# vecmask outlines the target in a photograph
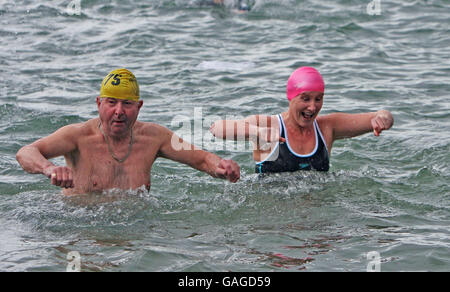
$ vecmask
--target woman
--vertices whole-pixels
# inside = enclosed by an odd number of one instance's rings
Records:
[[[288,80],[287,87],[287,97],[289,101],[289,106],[288,110],[280,114],[272,116],[260,115],[254,115],[241,120],[226,120],[216,121],[210,128],[211,133],[218,138],[234,140],[250,140],[254,143],[253,157],[256,162],[256,173],[281,172],[303,170],[329,171],[329,158],[334,140],[358,136],[373,131],[375,136],[379,136],[382,131],[390,129],[394,121],[391,113],[386,110],[356,114],[336,113],[318,116],[323,105],[324,89],[325,88],[323,78],[317,70],[311,67],[301,67],[294,71]]]

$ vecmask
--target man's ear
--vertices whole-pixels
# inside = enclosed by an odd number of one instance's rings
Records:
[[[139,100],[138,103],[138,108],[140,109],[141,108],[143,104],[143,100]]]
[[[96,101],[98,108],[100,106],[101,102],[101,98],[98,96],[97,95]]]

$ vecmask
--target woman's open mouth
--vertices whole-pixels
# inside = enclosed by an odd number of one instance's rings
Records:
[[[301,112],[301,116],[305,119],[310,120],[314,117],[315,114],[314,113],[306,112]]]

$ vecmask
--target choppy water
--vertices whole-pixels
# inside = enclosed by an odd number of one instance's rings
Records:
[[[250,13],[236,13],[231,6],[215,8],[197,1],[81,0],[80,11],[66,9],[69,1],[0,1],[0,144],[0,271],[64,271],[68,265],[67,254],[71,251],[80,252],[83,271],[365,271],[370,262],[366,255],[373,250],[381,255],[381,271],[450,271],[450,154],[450,40],[449,27],[450,5],[448,1],[381,1],[380,15],[368,15],[366,1],[294,1],[256,0]],[[42,176],[26,174],[15,161],[15,153],[21,147],[69,123],[84,121],[97,115],[95,101],[102,78],[113,69],[123,66],[133,71],[139,80],[144,102],[140,115],[141,121],[153,121],[175,130],[173,119],[177,115],[191,117],[200,108],[204,116],[244,116],[256,113],[277,114],[288,107],[284,96],[286,80],[291,72],[300,65],[315,66],[323,73],[327,86],[323,113],[372,111],[384,108],[392,111],[396,120],[394,128],[377,138],[370,134],[334,143],[329,174],[297,173],[260,178],[254,174],[250,151],[229,148],[216,151],[219,155],[236,160],[242,167],[242,179],[236,185],[213,179],[175,162],[158,160],[152,170],[152,193],[124,192],[86,199],[66,198]]]

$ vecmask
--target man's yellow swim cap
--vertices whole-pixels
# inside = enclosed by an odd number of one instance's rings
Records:
[[[138,101],[140,97],[139,94],[139,86],[135,76],[128,70],[123,68],[121,69],[117,69],[112,71],[103,79],[101,87],[100,96],[101,98],[105,98],[109,97],[112,98],[130,100],[134,101]]]

